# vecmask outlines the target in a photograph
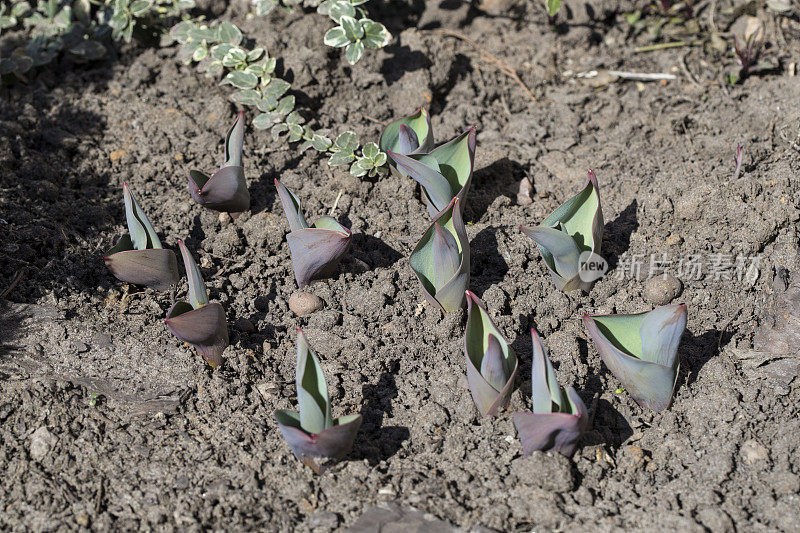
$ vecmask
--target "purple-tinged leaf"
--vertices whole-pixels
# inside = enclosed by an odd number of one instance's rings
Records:
[[[423,235],[409,258],[410,265],[418,279],[424,295],[430,303],[444,312],[449,312],[462,307],[464,303],[465,293],[469,280],[470,261],[469,244],[462,216],[458,198],[454,198],[450,203],[447,208],[441,211]],[[460,263],[454,275],[437,290],[435,279],[434,237],[436,224],[454,236],[460,252]]]
[[[592,252],[592,257],[599,256],[601,247],[603,230],[603,219],[597,179],[593,171],[589,170],[586,184],[582,190],[559,207],[538,226],[534,228],[519,228],[527,235],[536,241],[546,265],[557,288],[566,292],[578,289],[588,292],[598,278],[594,272],[583,271],[586,265],[580,262],[580,257],[583,252]],[[566,235],[574,242],[575,250],[570,246],[556,232]]]
[[[382,133],[379,142],[380,149],[385,152],[390,150],[409,156],[409,152],[404,152],[400,146],[400,129],[401,125],[408,126],[414,133],[419,145],[413,153],[428,153],[434,146],[433,132],[430,121],[430,115],[425,109],[420,107],[415,113],[409,116],[398,119],[389,124]]]
[[[400,124],[399,128],[398,143],[398,147],[397,152],[404,155],[409,155],[419,148],[419,141],[415,132],[410,127],[405,124]]]
[[[210,177],[200,171],[190,171],[189,189],[192,197],[197,203],[206,208],[222,212],[237,213],[245,211],[250,208],[250,197],[245,178],[243,167],[239,166],[225,166]]]
[[[499,393],[505,386],[508,380],[508,373],[506,369],[506,364],[505,355],[503,352],[501,344],[495,336],[489,333],[487,339],[488,345],[482,359],[480,373],[489,385]]]
[[[468,314],[464,342],[468,383],[476,405],[483,416],[494,416],[507,405],[512,391],[518,366],[517,358],[507,342],[491,320],[482,303],[471,291],[465,291],[468,308]],[[498,345],[501,351],[505,371],[509,373],[506,381],[501,387],[497,388],[489,383],[479,369],[485,369],[484,361],[486,357],[495,358]],[[492,343],[497,344],[491,348]],[[491,349],[494,353],[488,353]],[[486,366],[491,366],[488,362]]]
[[[539,414],[535,413],[517,412],[513,414],[514,423],[518,431],[523,450],[523,454],[527,456],[538,450],[545,451],[554,450],[568,457],[573,455],[579,440],[586,429],[588,422],[588,418],[584,404],[579,396],[572,387],[567,387],[567,395],[574,410],[574,414],[562,413]]]
[[[297,197],[276,178],[274,181],[283,209],[289,223],[290,229],[292,232],[308,228],[309,226],[305,219]]]
[[[742,167],[743,155],[743,145],[737,145],[736,153],[734,158],[735,166],[733,177],[733,181],[736,181],[740,175]]]
[[[209,303],[209,300],[206,288],[202,278],[202,275],[192,255],[182,240],[178,240],[178,244],[181,252],[188,281],[188,299],[193,308],[197,309]]]
[[[461,201],[462,212],[471,183],[474,167],[474,159],[476,147],[476,130],[473,125],[466,131],[444,144],[431,150],[429,155],[437,160],[439,170],[450,186],[450,197],[458,197]],[[444,207],[438,207],[433,197],[426,195],[427,190],[423,188],[423,198],[427,204],[430,216],[434,217]]]
[[[243,111],[240,111],[231,127],[226,134],[225,147],[225,161],[221,167],[235,166],[242,167],[242,158],[244,131]]]
[[[222,354],[229,342],[227,324],[224,310],[219,303],[213,302],[195,309],[187,302],[178,301],[169,309],[165,322],[170,331],[179,339],[194,346],[197,350],[212,367],[216,367],[222,364]]]
[[[686,305],[680,304],[659,307],[650,312],[631,315],[583,316],[583,321],[604,362],[640,406],[660,411],[669,407],[679,371],[678,344],[686,325]]]
[[[352,236],[349,230],[342,231],[314,228],[310,228],[291,232],[287,236],[295,277],[299,288],[303,288],[313,282],[331,277],[335,272],[342,258],[349,248]]]
[[[324,471],[324,466],[318,464],[316,459],[340,459],[351,451],[358,431],[362,423],[362,415],[349,415],[334,420],[332,426],[316,434],[309,434],[302,429],[299,414],[285,410],[276,410],[275,417],[282,435],[289,445],[294,455],[301,461],[319,474]]]
[[[317,434],[333,425],[330,408],[330,400],[328,395],[326,381],[321,367],[317,358],[301,330],[297,328],[298,335],[297,344],[296,386],[299,407],[300,427],[309,434]]]
[[[121,238],[119,242],[104,255],[104,262],[115,277],[124,282],[152,287],[159,290],[166,290],[176,284],[179,278],[177,266],[177,259],[173,251],[161,248],[155,249],[135,250],[128,234]]]
[[[440,290],[455,274],[460,264],[460,256],[458,244],[454,236],[447,230],[442,228],[438,223],[434,223],[433,250],[434,272],[434,287],[436,291]]]
[[[398,169],[419,183],[422,187],[435,208],[437,213],[446,207],[455,195],[448,181],[437,168],[430,165],[439,165],[435,158],[423,154],[415,157],[407,156],[387,150],[387,154],[396,164]]]
[[[573,238],[559,228],[537,226],[535,227],[520,227],[521,231],[536,242],[558,289],[562,289],[566,282],[578,275],[580,251]]]
[[[532,389],[533,413],[544,414],[563,411],[566,403],[556,377],[555,372],[547,355],[543,342],[535,329],[531,328],[533,352],[532,371]]]

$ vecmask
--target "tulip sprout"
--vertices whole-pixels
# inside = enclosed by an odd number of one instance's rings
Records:
[[[557,288],[566,292],[578,289],[588,292],[597,278],[594,273],[584,268],[591,263],[592,257],[600,254],[603,230],[603,219],[596,176],[593,171],[589,169],[587,182],[583,190],[559,207],[538,226],[532,227],[520,227],[521,231],[535,241]]]
[[[360,414],[346,416],[334,419],[331,414],[331,407],[325,378],[319,362],[301,330],[298,327],[297,351],[296,384],[299,412],[284,410],[275,410],[275,417],[282,435],[297,458],[319,474],[324,470],[315,459],[338,459],[349,453],[352,448],[356,435],[362,423],[362,418]]]
[[[225,144],[225,160],[221,168],[210,177],[204,173],[196,170],[190,172],[189,188],[192,198],[199,204],[207,208],[218,211],[237,213],[247,210],[250,205],[250,197],[245,178],[242,163],[242,156],[244,132],[243,112],[240,112],[226,135]]]
[[[470,248],[465,226],[462,217],[459,197],[452,199],[446,209],[439,213],[412,252],[409,259],[411,267],[418,279],[426,299],[433,305],[445,313],[453,311],[464,306],[465,292],[469,282],[470,266]]]
[[[104,255],[105,263],[115,277],[125,282],[153,287],[160,290],[166,290],[178,282],[177,258],[172,250],[164,249],[151,223],[131,193],[127,183],[123,183],[123,193],[128,230],[128,234],[123,236],[118,243]]]
[[[464,343],[469,387],[476,405],[483,416],[494,416],[508,404],[513,387],[518,365],[517,357],[489,316],[482,302],[471,291],[466,291],[468,314]]]
[[[176,301],[168,310],[165,322],[170,331],[179,339],[194,346],[197,350],[212,367],[217,367],[223,363],[222,353],[229,344],[229,340],[225,312],[221,304],[214,302],[209,302],[207,291],[198,267],[183,241],[178,241],[183,259],[188,281],[188,303],[183,301]]]
[[[476,131],[474,126],[447,143],[433,149],[428,153],[413,152],[409,155],[387,150],[388,157],[393,160],[400,172],[407,175],[419,183],[422,188],[422,197],[432,218],[448,206],[451,200],[456,197],[463,203],[469,190],[473,172],[476,143]],[[397,145],[399,149],[406,150],[413,147],[416,142],[411,128],[398,128],[398,132],[405,132],[398,136]]]
[[[515,412],[513,416],[515,425],[519,434],[525,457],[537,450],[555,450],[569,457],[573,454],[580,438],[586,429],[588,422],[588,415],[583,402],[572,386],[562,389],[558,383],[554,370],[546,352],[544,345],[537,332],[532,327],[531,332],[533,348],[532,377],[532,389],[533,413]]]
[[[379,142],[380,150],[384,152],[394,152],[402,155],[421,154],[428,153],[433,147],[434,139],[433,132],[428,111],[421,107],[414,114],[395,120],[387,126],[381,135]]]
[[[315,281],[328,278],[334,273],[341,259],[350,247],[352,233],[330,216],[322,216],[310,228],[306,221],[296,196],[276,178],[275,185],[290,226],[290,232],[287,236],[296,281],[300,289]]]
[[[679,366],[678,347],[687,322],[687,312],[685,304],[661,306],[649,312],[631,315],[583,316],[583,321],[604,362],[640,406],[661,412],[669,406],[677,379]]]

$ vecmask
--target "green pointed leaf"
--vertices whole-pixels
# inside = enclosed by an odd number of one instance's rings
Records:
[[[308,344],[304,334],[298,329],[296,381],[300,423],[303,430],[310,434],[317,434],[333,426],[333,420],[331,414],[330,403],[325,378],[318,359]]]
[[[295,104],[295,95],[289,95],[280,99],[280,100],[275,108],[274,113],[278,115],[286,115],[291,112],[294,108]]]
[[[206,288],[203,281],[201,273],[192,255],[182,240],[179,240],[178,243],[184,263],[188,282],[188,294],[187,298],[193,309],[198,309],[208,304],[209,300]]]
[[[289,90],[291,86],[288,82],[277,78],[274,78],[263,90],[264,96],[269,98],[273,98],[276,100]]]
[[[361,19],[360,22],[364,32],[364,36],[362,39],[363,44],[368,48],[372,48],[376,49],[381,48],[387,44],[391,39],[391,35],[383,24],[378,23],[368,19]]]
[[[550,18],[555,17],[560,9],[562,4],[562,0],[546,0],[547,11]]]
[[[146,13],[150,8],[153,2],[146,0],[137,0],[130,4],[129,8],[131,12],[134,16],[139,17]]]
[[[340,24],[348,40],[352,43],[359,41],[364,35],[364,31],[363,29],[357,20],[350,16],[342,16],[339,21]]]
[[[308,228],[309,226],[304,216],[298,199],[293,192],[283,185],[279,180],[275,179],[275,184],[284,212],[286,216],[292,232]]]

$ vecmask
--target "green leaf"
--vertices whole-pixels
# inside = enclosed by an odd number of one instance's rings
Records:
[[[347,38],[351,43],[360,40],[364,35],[364,30],[359,22],[351,16],[342,16],[339,22],[344,31]]]
[[[74,55],[85,61],[90,61],[102,58],[106,52],[106,48],[101,43],[92,40],[86,39],[73,46],[68,50],[70,54]]]
[[[362,39],[363,44],[367,47],[376,49],[381,48],[387,44],[391,40],[391,35],[385,27],[386,26],[368,19],[360,19],[360,23],[364,31],[364,36]]]
[[[276,65],[277,60],[278,59],[269,57],[264,60],[264,61],[263,65],[265,74],[266,73],[270,74],[274,72]]]
[[[243,63],[246,61],[247,57],[246,51],[238,47],[232,47],[228,52],[223,59],[223,64],[226,64],[226,59],[234,64]]]
[[[242,90],[235,93],[231,97],[234,102],[244,105],[253,106],[257,105],[261,97],[259,91],[252,89],[245,89],[247,90]]]
[[[379,152],[381,153],[377,154],[373,161],[375,167],[382,167],[386,164],[387,160],[387,154],[383,152]]]
[[[265,53],[265,49],[261,47],[256,47],[247,54],[247,61],[249,62],[256,61],[262,57]]]
[[[62,29],[66,29],[70,26],[72,19],[72,11],[70,6],[66,6],[57,13],[53,19],[53,23],[58,27]]]
[[[189,32],[195,25],[190,21],[183,21],[173,26],[169,33],[172,38],[176,41],[182,43],[186,42],[189,38]]]
[[[268,113],[261,113],[253,119],[253,126],[259,129],[267,129],[272,126],[272,122]]]
[[[288,142],[295,142],[301,139],[303,134],[303,130],[302,126],[295,124],[289,124],[288,127],[289,135]]]
[[[222,43],[213,46],[210,50],[211,56],[216,59],[222,61],[226,56],[234,47],[234,45],[227,43]]]
[[[194,52],[192,56],[192,61],[198,62],[208,56],[209,49],[201,44]]]
[[[364,50],[364,43],[361,41],[349,44],[346,48],[345,53],[346,58],[351,65],[353,65],[359,61],[363,54]]]
[[[152,5],[152,2],[148,0],[137,0],[131,3],[129,8],[132,14],[138,17],[144,14],[149,10]]]
[[[272,136],[274,140],[278,139],[280,135],[288,131],[288,125],[283,123],[279,123],[274,125],[271,130]]]
[[[323,41],[325,45],[333,47],[344,47],[350,42],[344,30],[340,25],[336,27],[332,28],[325,33]]]
[[[346,1],[341,0],[331,4],[329,9],[327,11],[327,15],[333,20],[338,23],[341,23],[341,19],[345,17],[350,17],[352,18],[356,16],[356,11],[353,5]]]
[[[332,141],[328,138],[324,136],[318,134],[314,134],[310,142],[312,147],[316,150],[323,152],[328,150],[332,144]]]
[[[289,95],[282,98],[278,103],[274,111],[275,114],[280,115],[286,115],[291,112],[294,108],[295,104],[295,99],[294,95]]]
[[[331,166],[338,166],[351,163],[355,158],[355,154],[351,151],[339,151],[332,154],[327,163]]]
[[[258,84],[258,78],[253,74],[242,71],[235,71],[229,73],[222,82],[223,85],[227,83],[241,89],[252,89]]]
[[[377,144],[373,142],[368,142],[370,143],[365,144],[362,150],[363,156],[371,160],[373,160],[380,152],[379,148]]]
[[[352,176],[358,177],[362,177],[368,173],[368,169],[363,168],[360,164],[362,160],[360,159],[351,165],[350,172]]]
[[[205,27],[201,28],[201,27],[196,26],[189,29],[188,36],[191,40],[200,41],[206,41],[210,43],[215,43],[219,42],[217,35],[217,31],[211,28]]]
[[[345,131],[337,137],[331,149],[336,152],[341,151],[353,153],[359,146],[359,140],[357,135],[351,131]]]
[[[277,98],[271,97],[265,97],[258,101],[257,106],[260,111],[265,112],[270,112],[274,111],[278,104]]]
[[[299,408],[299,413],[301,428],[308,433],[317,434],[333,426],[333,420],[331,415],[330,402],[325,379],[321,366],[315,354],[311,349],[303,333],[298,328],[297,351],[296,385]]]
[[[188,294],[187,299],[193,308],[197,309],[208,304],[209,300],[207,292],[202,276],[201,272],[194,259],[183,241],[179,240],[178,243],[183,258],[188,284]]]
[[[280,98],[283,94],[287,92],[291,86],[288,82],[278,78],[276,78],[271,81],[263,91],[265,97],[270,97],[275,99]]]
[[[0,30],[12,27],[17,24],[17,20],[15,17],[5,16],[0,16]]]
[[[265,15],[272,11],[277,5],[277,0],[257,0],[253,3],[256,7],[256,15],[261,16]]]
[[[298,125],[303,123],[304,119],[299,114],[297,111],[294,111],[288,115],[286,119],[286,123],[289,125],[298,124]]]
[[[555,17],[562,5],[562,0],[546,0],[546,4],[548,15],[551,17]]]
[[[224,21],[218,26],[218,37],[219,41],[232,44],[237,46],[242,42],[243,36],[241,30],[230,22]]]

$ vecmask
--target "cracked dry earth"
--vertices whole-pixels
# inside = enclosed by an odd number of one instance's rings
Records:
[[[797,531],[800,523],[800,391],[798,380],[798,200],[800,84],[785,71],[723,89],[718,83],[721,61],[700,47],[635,54],[625,26],[609,15],[616,4],[570,4],[571,22],[560,34],[550,30],[538,5],[511,2],[503,15],[489,15],[462,3],[381,4],[375,14],[397,39],[351,68],[321,41],[328,19],[299,13],[245,19],[246,5],[214,3],[210,15],[229,18],[278,58],[308,119],[335,132],[349,127],[363,139],[377,139],[382,122],[428,105],[438,141],[475,124],[479,130],[475,175],[466,213],[472,256],[471,283],[522,361],[509,411],[492,420],[479,418],[466,385],[462,344],[464,312],[442,317],[423,301],[406,259],[429,220],[411,179],[359,179],[248,127],[244,160],[253,206],[231,224],[191,203],[185,185],[190,168],[212,168],[219,158],[221,136],[236,111],[228,91],[176,59],[176,49],[124,45],[116,59],[87,67],[59,63],[24,85],[0,88],[0,262],[3,290],[12,286],[0,308],[0,527],[9,530],[174,530],[377,531],[379,527],[426,531],[553,531],[564,530]],[[183,238],[198,257],[212,295],[227,309],[231,338],[225,367],[212,371],[162,325],[171,294],[126,288],[106,271],[100,256],[125,232],[121,182],[128,180],[168,247]],[[681,368],[672,408],[659,414],[640,409],[605,368],[579,321],[582,312],[642,312],[661,296],[646,278],[630,274],[628,258],[658,255],[682,284],[669,296],[688,304],[689,324],[680,347]],[[301,325],[325,367],[335,415],[361,412],[365,422],[347,459],[320,477],[294,459],[271,417],[274,409],[294,407],[294,330]],[[581,186],[589,166],[597,172],[606,223],[603,249],[612,267],[589,294],[556,293],[533,243],[515,227],[537,223]],[[562,384],[572,384],[593,411],[593,422],[573,459],[543,452],[524,458],[509,413],[530,408],[530,326],[542,333]],[[328,210],[341,191],[336,217],[355,232],[353,249],[333,278],[310,287],[325,306],[308,317],[295,317],[286,303],[296,290],[285,238],[288,227],[272,185],[276,176],[293,189],[312,218]],[[562,73],[604,69],[677,73],[668,83],[594,82]],[[437,32],[437,28],[458,30],[516,69],[536,100],[465,41]],[[794,25],[779,34],[768,24],[765,38],[786,62],[800,56]],[[714,258],[758,257],[757,275],[739,279],[735,266],[713,270]],[[681,275],[676,266],[685,257],[699,256],[703,275]],[[744,171],[734,181],[732,159],[737,142],[745,146]],[[532,181],[531,201],[516,195],[523,179]],[[695,79],[681,74],[683,61]]]

